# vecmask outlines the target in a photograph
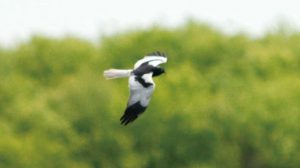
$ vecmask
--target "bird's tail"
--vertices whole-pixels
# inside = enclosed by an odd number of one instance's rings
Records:
[[[132,71],[131,69],[124,70],[118,69],[107,69],[109,70],[105,70],[103,74],[106,79],[110,79],[119,78],[129,77]]]

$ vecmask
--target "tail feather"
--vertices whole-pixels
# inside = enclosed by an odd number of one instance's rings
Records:
[[[110,70],[105,70],[103,74],[106,79],[110,79],[121,78],[129,77],[132,71],[131,69],[124,70],[118,69],[108,69]]]

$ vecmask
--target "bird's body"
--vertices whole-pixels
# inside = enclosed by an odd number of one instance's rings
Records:
[[[104,71],[104,76],[108,79],[118,78],[125,77],[129,77],[129,83],[130,95],[125,112],[121,118],[121,124],[127,125],[129,123],[133,121],[141,114],[145,111],[151,99],[152,94],[155,88],[155,84],[152,77],[158,76],[164,73],[164,69],[158,66],[159,64],[166,63],[167,59],[164,54],[162,54],[159,52],[154,52],[145,57],[137,62],[134,66],[134,70],[124,70],[112,69]]]

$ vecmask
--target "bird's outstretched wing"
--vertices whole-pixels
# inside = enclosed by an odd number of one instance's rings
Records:
[[[149,81],[146,83],[150,85],[147,87],[145,87],[139,83],[140,82],[136,80],[136,76],[132,76],[129,78],[130,96],[127,105],[126,109],[122,117],[120,118],[121,124],[127,125],[129,123],[133,121],[141,114],[145,111],[150,101],[155,86],[153,81]],[[147,78],[147,74],[143,77]]]
[[[167,58],[165,54],[158,51],[156,52],[154,52],[146,55],[146,56],[135,63],[134,68],[135,69],[139,67],[143,64],[148,63],[149,65],[156,66],[160,64],[165,63],[167,62]]]

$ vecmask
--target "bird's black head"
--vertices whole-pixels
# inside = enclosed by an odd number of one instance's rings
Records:
[[[155,77],[160,75],[164,73],[165,73],[165,72],[164,68],[160,67],[155,67],[153,70],[153,75],[151,76]]]

